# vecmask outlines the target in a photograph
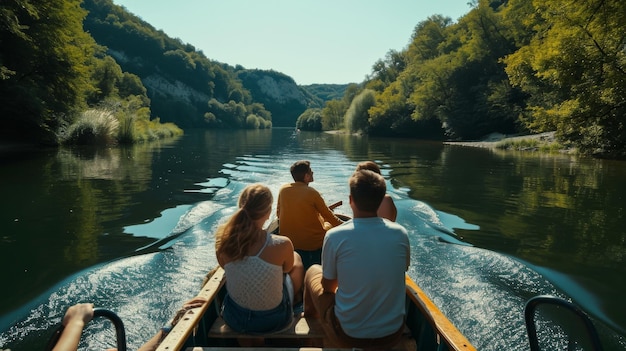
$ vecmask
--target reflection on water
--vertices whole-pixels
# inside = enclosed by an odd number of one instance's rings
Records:
[[[412,254],[410,274],[480,350],[528,350],[522,315],[524,301],[537,294],[553,294],[571,298],[596,318],[608,350],[624,350],[626,342],[606,326],[625,330],[626,304],[621,297],[626,290],[624,260],[625,230],[624,205],[626,164],[564,155],[539,155],[445,146],[440,143],[309,133],[276,128],[270,131],[189,131],[182,138],[165,143],[102,150],[64,149],[52,154],[43,153],[1,164],[0,189],[5,196],[0,213],[3,229],[0,244],[0,261],[5,269],[1,276],[12,285],[0,305],[0,348],[41,349],[47,332],[70,304],[87,300],[120,313],[128,328],[129,348],[134,350],[172,316],[183,301],[194,295],[205,272],[215,266],[213,231],[236,207],[238,194],[248,183],[263,182],[276,194],[281,185],[292,180],[288,168],[297,159],[310,159],[317,176],[313,185],[329,202],[344,201],[338,211],[349,213],[347,179],[358,162],[369,159],[379,162],[399,212],[398,221],[409,229]],[[103,349],[111,346],[113,332],[101,323],[89,323],[81,349]]]

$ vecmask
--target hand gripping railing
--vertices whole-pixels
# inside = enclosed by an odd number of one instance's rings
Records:
[[[104,317],[110,320],[113,324],[115,328],[116,334],[116,342],[118,351],[127,351],[125,329],[122,320],[113,312],[109,310],[101,308],[94,308],[94,318],[99,317]],[[49,341],[47,346],[45,350],[48,351],[52,350],[57,343],[63,331],[64,327],[63,325],[60,325],[55,331]]]

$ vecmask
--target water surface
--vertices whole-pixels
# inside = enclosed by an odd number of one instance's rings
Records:
[[[590,314],[600,330],[607,350],[625,349],[626,305],[622,297],[626,291],[624,260],[626,228],[624,206],[626,163],[565,156],[502,152],[415,141],[297,132],[285,128],[268,131],[191,131],[179,139],[133,147],[98,150],[86,148],[52,150],[1,159],[0,183],[3,199],[0,211],[0,262],[4,268],[1,277],[9,285],[0,301],[0,348],[40,350],[68,306],[86,300],[119,313],[126,325],[129,349],[136,349],[164,324],[184,301],[194,296],[206,272],[216,265],[213,233],[217,225],[235,210],[238,194],[248,183],[263,182],[276,193],[282,184],[291,181],[289,166],[298,159],[310,159],[317,179],[311,185],[320,191],[328,203],[344,201],[337,211],[349,213],[347,179],[359,161],[374,160],[381,164],[389,192],[398,207],[398,222],[409,228],[412,259],[409,274],[480,350],[528,350],[522,312],[526,299],[539,294],[552,294],[572,300]],[[80,349],[95,350],[114,346],[114,331],[105,323],[94,321],[88,325]]]

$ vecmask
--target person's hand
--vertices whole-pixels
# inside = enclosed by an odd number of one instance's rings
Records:
[[[187,310],[188,309],[200,307],[207,301],[205,298],[201,297],[196,297],[184,303],[183,308]]]
[[[69,323],[76,322],[82,322],[83,325],[87,324],[88,322],[92,320],[94,313],[94,305],[91,303],[79,303],[81,304],[76,304],[68,308],[62,322],[63,325],[67,327]]]
[[[53,351],[75,351],[78,347],[83,329],[86,324],[91,321],[94,315],[94,308],[92,303],[79,303],[81,304],[76,304],[68,308],[62,320],[63,330],[58,340],[54,346]]]

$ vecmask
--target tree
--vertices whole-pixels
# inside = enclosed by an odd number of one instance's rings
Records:
[[[83,29],[82,25],[86,12],[80,6],[80,0],[54,0],[33,2],[26,0],[3,0],[0,18],[0,40],[2,44],[0,51],[0,106],[4,120],[4,131],[12,131],[24,136],[45,143],[58,143],[56,131],[60,126],[69,122],[74,111],[84,105],[84,94],[89,88],[89,71],[87,66],[95,51],[95,42]]]
[[[311,108],[313,109],[308,109],[301,114],[298,118],[296,122],[296,128],[303,130],[314,131],[322,131],[322,125],[321,108]]]
[[[325,106],[322,110],[321,115],[322,130],[334,130],[343,128],[343,121],[344,115],[347,109],[346,105],[340,100],[332,100],[327,102]]]
[[[437,117],[445,127],[449,138],[474,139],[479,138],[491,132],[512,133],[517,132],[517,101],[518,95],[509,84],[501,58],[517,49],[511,36],[507,24],[502,18],[501,10],[505,2],[480,0],[476,7],[454,25],[443,27],[448,23],[440,18],[418,27],[426,33],[416,33],[410,49],[413,54],[408,56],[412,59],[417,59],[405,77],[406,82],[403,86],[413,87],[409,99],[414,107],[412,117],[416,120],[420,120]],[[436,41],[429,37],[434,34]]]
[[[122,80],[123,76],[122,69],[113,58],[109,56],[106,56],[102,59],[94,59],[92,78],[95,90],[88,99],[90,103],[94,104],[110,96],[118,96],[118,83]]]
[[[534,131],[556,129],[557,136],[572,141],[584,152],[597,152],[622,157],[626,157],[626,54],[623,31],[626,26],[626,3],[618,1],[593,0],[579,1],[554,0],[549,2],[533,1],[534,9],[541,17],[530,17],[537,32],[527,45],[505,59],[506,69],[512,83],[530,95],[524,121]]]
[[[369,125],[369,116],[368,111],[375,103],[375,91],[368,89],[364,89],[361,93],[354,98],[345,115],[345,119],[344,126],[351,132],[367,132]]]

